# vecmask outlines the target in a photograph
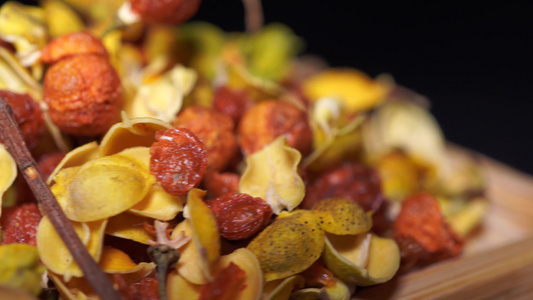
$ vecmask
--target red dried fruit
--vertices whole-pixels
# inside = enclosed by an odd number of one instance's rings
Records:
[[[247,111],[242,118],[238,128],[240,147],[245,154],[249,155],[260,150],[272,142],[280,135],[286,135],[286,140],[288,145],[298,150],[304,155],[308,154],[311,150],[312,138],[312,132],[309,124],[307,115],[305,111],[288,102],[277,100],[267,100],[257,104]]]
[[[372,210],[377,211],[383,202],[384,198],[381,187],[381,181],[378,174],[374,169],[359,163],[346,163],[339,167],[325,173],[318,177],[308,189],[306,196],[301,205],[304,208],[310,208],[316,203],[324,199],[331,198],[345,198],[350,199],[358,203],[366,210]]]
[[[83,31],[81,32],[76,32],[63,35],[50,41],[42,51],[41,61],[45,63],[52,64],[66,57],[77,55],[90,54],[101,56],[107,59],[109,55],[102,41],[88,32]]]
[[[232,262],[228,266],[222,269],[213,281],[201,286],[199,300],[230,300],[235,299],[236,294],[244,287],[243,282],[247,274],[239,266]]]
[[[118,287],[118,291],[123,299],[132,300],[159,300],[160,298],[158,288],[158,280],[153,277],[147,277],[143,278],[139,281],[132,284],[127,283],[123,276],[119,274],[113,274],[113,278],[116,283]]]
[[[119,118],[119,114],[122,104],[120,79],[116,71],[105,57],[94,55],[78,55],[62,59],[51,66],[46,73],[44,79],[44,100],[48,105],[50,118],[64,133],[83,136],[93,136],[105,133]]]
[[[38,103],[31,98],[28,94],[22,94],[16,93],[6,90],[0,90],[0,97],[4,98],[7,104],[12,108],[14,116],[21,130],[28,148],[32,149],[36,147],[44,132],[44,121],[41,109]],[[0,143],[2,143],[1,138]]]
[[[306,286],[320,287],[325,286],[331,286],[335,285],[334,275],[331,271],[324,267],[322,263],[316,260],[311,266],[300,274],[304,277]]]
[[[397,242],[400,248],[402,257],[402,263],[405,269],[414,266],[423,266],[441,260],[459,255],[464,247],[464,240],[452,231],[442,215],[437,201],[432,195],[425,193],[421,193],[409,197],[402,202],[402,207],[400,213],[394,223],[394,238]]]
[[[273,212],[269,204],[262,199],[257,197],[253,197],[247,194],[241,193],[237,194],[227,194],[212,200],[208,200],[207,203],[216,218],[221,236],[229,240],[238,240],[248,238],[263,229],[269,222]]]
[[[4,236],[2,244],[23,243],[36,246],[36,238],[37,228],[42,216],[36,204],[31,203],[29,204],[24,204],[20,206],[11,208],[3,209],[1,220],[1,224]]]
[[[157,142],[153,143],[150,149],[150,171],[161,184],[164,190],[170,194],[176,196],[184,195],[190,190],[198,186],[207,168],[207,153],[206,148],[202,141],[191,131],[185,128],[174,128],[166,130],[158,131],[155,136]]]
[[[226,86],[222,86],[217,88],[214,94],[213,103],[213,108],[218,111],[230,117],[234,122],[234,124],[239,124],[242,117],[247,110],[253,106],[253,101],[248,95],[246,91],[242,90],[233,90]]]
[[[132,11],[138,14],[143,22],[149,24],[158,24],[162,23],[169,24],[178,24],[184,22],[193,16],[197,11],[201,2],[200,0],[165,0],[161,1],[149,0],[131,0],[131,7]]]
[[[203,183],[212,198],[216,198],[229,193],[236,193],[238,190],[238,186],[240,179],[240,175],[233,173],[226,172],[224,173],[214,172],[206,173],[204,178]]]
[[[225,168],[232,157],[236,155],[238,148],[236,138],[234,134],[234,124],[230,117],[218,112],[213,109],[196,105],[192,105],[183,109],[172,124],[175,127],[183,127],[189,129],[199,137],[205,144],[207,151],[207,171],[219,171]]]

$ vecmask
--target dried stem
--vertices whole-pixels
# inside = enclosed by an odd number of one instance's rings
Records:
[[[256,32],[260,30],[263,24],[263,14],[261,0],[242,0],[245,10],[245,21],[246,31],[250,33]]]
[[[107,277],[90,255],[62,210],[53,194],[40,173],[33,158],[30,153],[24,141],[18,125],[15,120],[11,109],[6,103],[4,99],[0,97],[0,136],[4,143],[7,150],[11,153],[24,177],[34,194],[42,209],[48,217],[64,243],[83,272],[85,277],[96,293],[103,299],[121,299],[120,295],[113,287]]]

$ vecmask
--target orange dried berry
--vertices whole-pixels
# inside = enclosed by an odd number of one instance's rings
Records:
[[[106,58],[96,55],[78,55],[62,59],[51,66],[46,73],[44,79],[44,100],[48,105],[49,109],[48,113],[53,122],[64,132],[68,134],[83,136],[96,136],[104,133],[119,120],[119,114],[122,104],[120,79],[116,71]]]
[[[233,90],[226,86],[222,86],[217,88],[214,94],[213,103],[213,108],[218,111],[230,117],[234,122],[234,124],[239,124],[242,117],[247,110],[253,106],[252,99],[247,95],[246,91],[242,90]]]
[[[316,203],[324,199],[331,198],[345,198],[353,200],[363,207],[367,211],[371,210],[377,211],[383,202],[384,198],[381,187],[381,181],[379,175],[374,169],[359,163],[346,163],[321,175],[308,187],[308,191],[302,205],[303,208],[310,208]]]
[[[64,58],[76,55],[91,54],[101,56],[105,58],[109,56],[107,51],[101,40],[94,36],[88,32],[83,31],[81,32],[69,33],[54,39],[48,43],[46,47],[42,50],[41,59],[42,62],[52,64]]]
[[[42,216],[39,209],[36,204],[32,203],[33,204],[24,204],[17,207],[4,209],[4,211],[0,223],[3,231],[4,237],[2,244],[23,243],[35,246],[36,244],[36,240],[37,228]]]
[[[200,0],[167,0],[163,1],[145,0],[131,0],[131,7],[132,11],[139,15],[143,22],[149,24],[158,24],[162,23],[169,24],[177,24],[182,23],[191,18],[197,11],[201,2]]]
[[[288,145],[298,150],[304,155],[308,154],[311,150],[312,134],[307,115],[305,111],[290,103],[284,101],[274,100],[267,100],[257,104],[245,113],[238,127],[239,139],[239,143],[242,150],[247,156],[260,150],[272,142],[279,136],[284,134]]]
[[[41,109],[37,102],[32,99],[28,94],[22,94],[16,93],[6,90],[0,90],[0,97],[4,98],[6,102],[12,109],[16,121],[20,128],[28,148],[32,149],[36,147],[44,132],[44,121]],[[2,143],[1,138],[0,143]]]
[[[216,277],[214,281],[208,283],[202,286],[200,290],[200,295],[198,300],[229,300],[234,299],[238,292],[243,288],[245,288],[244,284],[244,280],[246,276],[246,272],[240,268],[237,264],[231,262],[228,266],[222,269]]]
[[[240,175],[233,173],[226,172],[222,173],[216,172],[210,172],[205,175],[203,182],[211,197],[216,198],[229,193],[235,193],[238,191],[238,187],[240,179]]]
[[[212,200],[208,200],[207,203],[216,219],[218,224],[220,234],[225,238],[231,240],[238,240],[248,238],[263,229],[269,222],[273,212],[269,204],[262,199],[257,197],[253,197],[247,194],[241,193],[237,194],[227,194]]]
[[[464,240],[455,233],[446,222],[441,212],[437,201],[432,195],[425,193],[421,193],[409,197],[403,201],[400,213],[394,223],[394,238],[397,242],[400,248],[403,266],[407,268],[414,266],[423,266],[437,261],[456,256],[460,254],[464,245]]]
[[[207,168],[207,151],[203,142],[191,131],[185,128],[173,128],[156,132],[155,137],[157,141],[150,146],[150,171],[156,178],[166,192],[174,196],[179,196],[184,195],[190,190],[198,186]]]
[[[234,125],[231,118],[210,108],[195,105],[191,105],[183,109],[172,124],[175,127],[184,127],[195,133],[204,143],[207,149],[208,171],[219,171],[224,169],[233,156],[235,156],[238,148],[236,138],[234,134]]]

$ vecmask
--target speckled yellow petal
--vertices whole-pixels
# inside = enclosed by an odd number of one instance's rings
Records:
[[[358,236],[351,236],[357,242],[353,243],[345,236],[334,238],[330,234],[326,239],[326,245],[323,257],[326,266],[340,279],[349,284],[355,284],[361,286],[367,286],[382,283],[391,279],[396,273],[399,267],[400,261],[400,254],[399,249],[394,240],[380,237],[371,233],[370,243],[365,243],[366,239],[357,238]],[[363,266],[357,261],[360,257],[361,252],[368,255]],[[366,251],[360,248],[368,247]]]
[[[0,143],[0,170],[2,170],[0,177],[0,207],[1,207],[3,196],[4,194],[13,183],[17,175],[17,166],[15,161],[8,151],[5,149],[4,145]],[[0,210],[0,216],[1,214],[1,208]]]
[[[201,285],[207,283],[207,281],[201,269],[199,262],[201,258],[198,249],[197,242],[191,238],[190,242],[178,249],[180,252],[180,257],[176,265],[176,271],[189,282],[196,285]],[[192,236],[193,234],[190,220],[186,219],[175,227],[171,235],[171,239],[178,237],[182,231],[187,236]]]
[[[221,257],[216,266],[217,272],[228,266],[232,262],[236,264],[241,269],[246,273],[243,285],[245,288],[238,292],[240,293],[234,295],[234,300],[258,300],[261,298],[263,286],[263,274],[258,260],[252,252],[245,248],[240,248],[227,255]]]
[[[296,275],[285,278],[266,282],[263,288],[263,294],[262,298],[266,300],[288,300],[292,292],[303,287],[305,283],[305,279],[300,275]]]
[[[169,300],[195,299],[198,299],[202,285],[192,283],[184,278],[178,271],[174,270],[167,276],[167,296]]]
[[[283,209],[292,210],[302,202],[305,191],[305,187],[303,181],[299,175],[297,168],[301,158],[301,155],[299,151],[286,145],[285,136],[280,136],[273,142],[261,150],[251,155],[246,158],[246,168],[241,177],[239,184],[239,192],[248,194],[254,197],[259,197],[268,202],[275,214],[279,214]]]
[[[312,101],[316,101],[321,98],[326,97],[337,98],[341,100],[346,108],[351,112],[360,112],[376,106],[383,100],[388,91],[388,87],[380,82],[373,80],[361,71],[354,69],[328,69],[306,80],[303,85],[304,92]]]
[[[172,121],[182,106],[184,97],[190,93],[196,81],[196,72],[192,69],[186,68],[182,66],[174,66],[171,70],[160,76],[154,81],[141,85],[138,90],[134,98],[130,108],[125,112],[132,117],[147,117],[156,118],[168,122]]]
[[[163,130],[171,128],[171,125],[158,119],[152,118],[134,118],[130,119],[124,112],[122,115],[123,121],[112,126],[103,138],[99,147],[100,155],[103,156],[119,153],[125,149],[140,146],[150,147],[155,141],[154,135],[156,131]]]
[[[220,256],[220,251],[221,245],[217,222],[211,210],[203,200],[206,193],[205,191],[198,189],[194,189],[188,192],[187,205],[189,214],[188,218],[191,224],[193,239],[200,255],[198,263],[206,279],[210,281],[213,279],[212,268],[214,264]]]
[[[153,221],[153,220],[143,217],[130,214],[126,212],[112,217],[108,219],[108,223],[105,230],[105,233],[116,237],[132,240],[140,243],[148,245],[150,240],[154,240],[154,237],[145,230],[143,223],[147,221],[150,225]]]
[[[99,157],[98,148],[98,144],[95,142],[92,142],[76,148],[66,154],[65,156],[50,175],[47,181],[48,184],[55,182],[55,178],[58,172],[63,169],[72,167],[79,166],[95,158]]]
[[[36,237],[40,258],[47,268],[55,273],[63,275],[67,281],[71,276],[76,277],[84,276],[82,272],[79,268],[65,245],[53,227],[48,217],[44,216],[41,220],[39,224]],[[77,234],[80,238],[91,256],[97,261],[100,259],[103,243],[104,232],[107,220],[85,223],[71,222]]]
[[[324,246],[324,232],[320,226],[318,219],[313,212],[306,210],[296,210],[290,213],[285,212],[281,213],[275,221],[261,232],[251,242],[247,248],[256,255],[261,265],[266,281],[274,280],[288,277],[296,274],[306,269],[319,258]]]
[[[127,254],[120,250],[109,246],[104,246],[102,252],[99,263],[100,268],[107,273],[113,273],[124,274],[131,273],[140,272],[146,275],[152,272],[155,268],[155,264],[145,262],[135,263]]]
[[[107,218],[118,214],[130,208],[144,199],[155,180],[139,161],[129,156],[118,154],[110,156],[102,157],[89,161],[79,168],[74,175],[64,169],[56,177],[57,182],[51,189],[69,219],[80,222],[88,222]],[[62,172],[68,172],[68,176],[63,176]]]
[[[367,232],[372,226],[372,219],[359,204],[351,200],[343,198],[329,198],[316,203],[312,208],[312,210],[318,218],[321,227],[327,232],[339,235],[354,235]]]
[[[163,189],[159,183],[156,184],[152,185],[151,189],[143,200],[128,210],[130,213],[138,215],[152,218],[164,221],[168,221],[175,218],[179,212],[183,211],[184,205],[186,201],[186,196],[173,196],[169,194]]]

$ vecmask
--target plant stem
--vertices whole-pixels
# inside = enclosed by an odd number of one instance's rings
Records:
[[[38,169],[35,161],[31,155],[23,139],[21,132],[15,119],[11,108],[5,103],[7,102],[0,96],[0,136],[4,143],[6,148],[14,158],[20,170],[44,212],[48,217],[64,243],[83,272],[86,279],[92,287],[95,292],[103,299],[121,299],[120,295],[113,287],[108,278],[90,255],[62,210],[53,194],[40,173]]]

